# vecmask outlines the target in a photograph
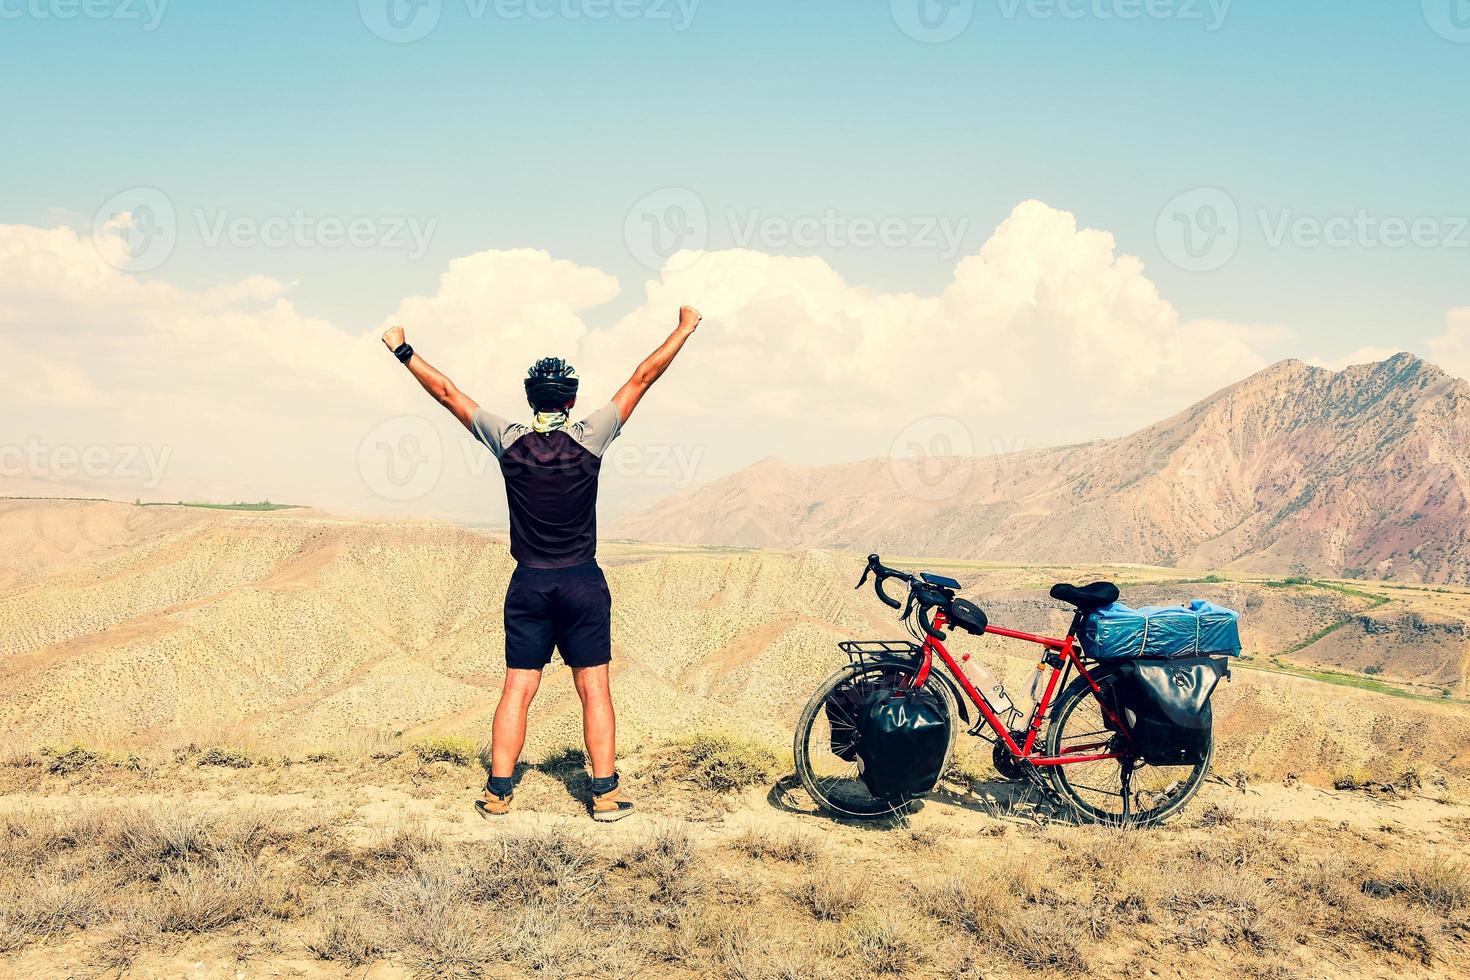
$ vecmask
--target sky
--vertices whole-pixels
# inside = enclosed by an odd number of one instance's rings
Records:
[[[484,404],[514,415],[524,366],[544,353],[570,357],[585,377],[584,406],[606,398],[673,325],[679,303],[699,305],[707,322],[624,434],[607,484],[614,513],[766,457],[818,464],[914,451],[1002,451],[1126,434],[1285,356],[1336,366],[1410,349],[1465,377],[1470,366],[1470,4],[1463,0],[873,0],[351,0],[233,3],[150,0],[0,0],[0,166],[0,326],[13,352],[0,441],[0,492],[89,490],[144,499],[294,499],[335,509],[504,520],[493,468],[411,383],[375,340],[386,324],[402,321],[414,346]]]

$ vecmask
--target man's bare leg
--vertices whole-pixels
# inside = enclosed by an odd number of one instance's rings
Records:
[[[593,777],[598,779],[612,777],[615,771],[616,750],[615,715],[610,693],[608,664],[593,667],[573,668],[575,685],[583,706],[584,738]]]
[[[539,687],[542,674],[541,670],[507,669],[501,697],[494,716],[492,735],[492,777],[508,778],[512,776],[523,747],[525,739],[528,709]]]

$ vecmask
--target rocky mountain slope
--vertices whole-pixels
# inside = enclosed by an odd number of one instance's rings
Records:
[[[1152,427],[1124,438],[1002,456],[888,459],[814,468],[767,460],[618,522],[608,533],[632,539],[750,547],[827,548],[1034,562],[1136,562],[1192,568],[1227,568],[1439,583],[1470,583],[1470,386],[1423,361],[1403,353],[1387,361],[1335,371],[1284,361]]]
[[[16,748],[79,741],[100,747],[214,745],[311,750],[449,734],[485,738],[503,670],[501,600],[513,564],[502,541],[447,525],[350,522],[304,511],[251,514],[80,502],[0,501],[0,522],[10,554],[29,556],[0,597],[0,732]],[[840,639],[900,635],[894,615],[867,591],[853,591],[861,559],[832,553],[696,552],[652,557],[611,547],[605,557],[614,596],[614,673],[624,745],[630,750],[694,729],[726,729],[785,743],[796,714],[819,680],[845,661],[834,645]],[[1000,623],[1033,631],[1065,630],[1068,612],[1044,595],[1050,581],[1112,575],[1137,603],[1209,597],[1245,612],[1245,643],[1263,667],[1288,651],[1292,662],[1376,669],[1377,676],[1466,695],[1468,592],[1384,588],[1388,603],[1353,589],[1235,582],[1170,584],[1171,572],[1146,569],[945,566]],[[1389,774],[1409,764],[1470,773],[1470,720],[1463,704],[1409,700],[1272,673],[1242,669],[1220,703],[1221,770],[1330,779],[1343,766]],[[537,754],[580,740],[579,708],[564,669],[556,661],[537,700],[530,752]],[[970,642],[1022,691],[1034,668],[1030,648],[990,639]]]

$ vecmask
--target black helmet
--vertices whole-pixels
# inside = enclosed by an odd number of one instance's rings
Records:
[[[524,383],[529,403],[536,411],[555,411],[563,408],[576,397],[579,385],[575,369],[561,359],[548,357],[540,360],[528,370],[528,375]]]

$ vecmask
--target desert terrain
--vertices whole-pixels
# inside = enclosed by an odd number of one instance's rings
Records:
[[[502,540],[443,524],[349,521],[311,510],[250,513],[84,501],[0,501],[0,731],[0,974],[24,976],[1023,976],[1039,970],[1094,976],[1444,976],[1470,969],[1470,714],[1466,633],[1470,593],[1453,587],[1127,566],[1040,567],[885,555],[886,562],[955,574],[997,623],[1040,632],[1064,630],[1068,613],[1045,595],[1052,581],[1112,578],[1134,604],[1207,597],[1243,612],[1247,655],[1217,698],[1216,776],[1180,820],[1156,831],[1126,833],[1079,826],[994,773],[984,743],[966,742],[941,790],[909,817],[855,825],[821,817],[789,779],[791,723],[811,689],[842,662],[838,639],[899,636],[893,614],[855,584],[863,555],[606,543],[602,555],[614,593],[615,683],[627,777],[643,813],[611,829],[585,819],[577,705],[563,667],[552,667],[535,708],[515,814],[490,826],[470,810],[501,671],[500,597],[512,564]],[[1021,691],[1034,665],[1027,651],[993,639],[969,642]]]

